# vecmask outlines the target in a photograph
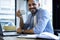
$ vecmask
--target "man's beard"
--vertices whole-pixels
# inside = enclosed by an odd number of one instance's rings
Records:
[[[36,14],[37,10],[36,8],[31,8],[29,9],[32,14],[32,15]]]

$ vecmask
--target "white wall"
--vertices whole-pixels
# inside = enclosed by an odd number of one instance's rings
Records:
[[[51,20],[52,20],[52,14],[53,16],[52,9],[52,0],[39,0],[40,2],[41,7],[40,5],[40,7],[47,10],[49,12]]]

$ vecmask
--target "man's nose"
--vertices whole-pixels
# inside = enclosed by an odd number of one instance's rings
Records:
[[[31,5],[31,8],[33,8],[33,5]]]

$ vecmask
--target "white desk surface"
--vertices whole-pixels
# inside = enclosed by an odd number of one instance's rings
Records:
[[[5,40],[36,40],[37,36],[38,37],[41,39],[42,38],[53,39],[59,39],[59,37],[55,35],[50,33],[45,32],[39,35],[35,34],[31,35],[25,35],[13,36],[8,36],[2,38]]]
[[[4,40],[36,40],[34,39],[29,39],[23,38],[11,37],[3,37]]]

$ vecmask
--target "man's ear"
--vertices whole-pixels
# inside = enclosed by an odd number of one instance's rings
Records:
[[[40,7],[40,3],[38,3],[37,6],[38,10]]]
[[[40,3],[38,3],[38,7],[40,7]]]

